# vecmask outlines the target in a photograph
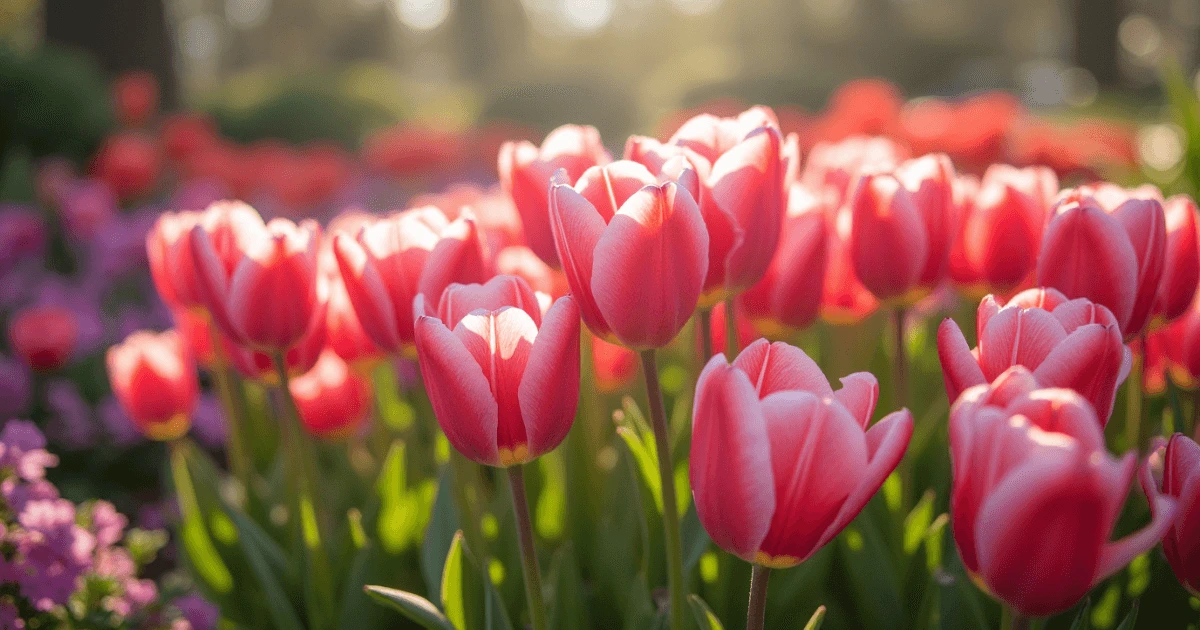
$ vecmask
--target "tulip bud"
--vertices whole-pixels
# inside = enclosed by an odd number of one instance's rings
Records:
[[[1200,246],[1198,242],[1200,235],[1197,230],[1196,217],[1198,210],[1194,201],[1185,195],[1177,195],[1169,199],[1163,204],[1166,232],[1164,265],[1152,314],[1158,325],[1175,320],[1184,314],[1193,300],[1200,277]]]
[[[938,350],[949,400],[955,401],[963,391],[973,386],[992,382],[1013,365],[1028,368],[1041,386],[1073,388],[1091,403],[1102,425],[1107,423],[1118,387],[1127,375],[1131,365],[1131,352],[1124,345],[1114,317],[1106,308],[1082,298],[1069,301],[1054,289],[1024,291],[1002,308],[991,294],[981,301],[977,314],[977,348],[970,350],[958,325],[947,317],[938,330]]]
[[[158,334],[140,330],[109,349],[106,358],[109,380],[114,394],[128,416],[143,434],[154,440],[173,440],[186,434],[191,424],[191,415],[195,408],[198,396],[198,383],[195,363],[182,338],[174,330]]]
[[[109,185],[119,199],[128,200],[144,196],[151,192],[161,172],[161,159],[158,147],[154,140],[138,132],[122,131],[109,136],[98,150],[92,165],[92,171],[95,177]]]
[[[657,187],[649,171],[635,163],[620,161],[605,167],[594,167],[580,178],[579,190],[568,185],[565,174],[557,176],[550,194],[550,217],[556,243],[571,292],[588,327],[595,334],[634,348],[656,348],[669,344],[693,314],[701,292],[708,263],[709,238],[695,200],[672,181]]]
[[[77,345],[79,333],[79,325],[76,315],[70,310],[54,306],[34,306],[22,309],[14,314],[8,326],[9,341],[14,354],[19,357],[34,371],[54,371],[66,365]]]
[[[842,379],[843,388],[834,392],[816,364],[799,349],[783,343],[758,340],[746,348],[730,366],[723,354],[713,355],[698,378],[693,409],[691,453],[689,473],[699,519],[716,545],[746,560],[773,568],[786,568],[803,562],[840,532],[859,513],[898,464],[907,447],[913,429],[908,410],[895,411],[868,429],[879,389],[873,375],[858,372]]]
[[[308,372],[290,381],[290,392],[296,404],[302,424],[310,433],[319,438],[330,440],[342,439],[350,436],[366,422],[371,408],[371,386],[367,379],[354,371],[332,350],[326,349]]]
[[[502,188],[512,199],[520,215],[526,240],[530,248],[551,267],[558,268],[560,264],[550,225],[547,201],[547,192],[551,185],[551,178],[560,168],[565,170],[567,184],[573,185],[588,168],[606,165],[612,158],[604,148],[598,130],[589,126],[563,125],[547,135],[540,148],[526,141],[505,143],[499,150],[498,169]]]
[[[1177,432],[1156,456],[1161,458],[1161,478],[1157,481],[1149,465],[1142,466],[1141,485],[1151,501],[1152,508],[1158,508],[1163,496],[1176,500],[1179,512],[1179,516],[1162,540],[1163,551],[1171,568],[1179,582],[1194,596],[1200,593],[1200,539],[1195,535],[1200,529],[1200,467],[1200,448],[1194,440]]]
[[[157,111],[159,100],[159,88],[157,80],[153,74],[147,71],[129,71],[117,77],[112,86],[112,94],[114,109],[119,122],[125,127],[136,127],[145,124]]]
[[[1041,172],[1033,168],[1021,170],[1005,165],[994,165],[988,169],[975,191],[970,192],[962,202],[958,233],[951,251],[951,274],[956,283],[982,291],[1007,292],[1021,285],[1032,273],[1035,267],[1047,211],[1043,201],[1034,196]]]
[[[910,193],[925,230],[927,251],[917,282],[919,287],[931,292],[945,276],[947,259],[952,233],[951,224],[955,210],[953,188],[956,175],[950,159],[945,154],[929,154],[903,163],[895,170],[895,176]]]
[[[449,442],[466,457],[481,464],[504,467],[528,462],[554,448],[564,439],[575,417],[579,384],[579,312],[571,295],[558,299],[538,326],[526,310],[508,305],[492,311],[486,308],[472,309],[452,329],[440,318],[422,315],[415,321],[416,345],[422,377],[437,419]]]
[[[852,220],[850,231],[849,248],[855,274],[865,287],[879,300],[895,299],[905,302],[911,301],[925,266],[929,250],[929,242],[924,222],[916,206],[913,196],[896,177],[886,174],[864,175],[850,203]]]
[[[1094,586],[1158,543],[1174,520],[1175,501],[1161,498],[1154,500],[1154,518],[1146,528],[1116,542],[1108,542],[1137,466],[1133,452],[1118,460],[1107,454],[1100,422],[1085,399],[1068,389],[1038,389],[1036,380],[1022,367],[1013,367],[989,386],[980,384],[965,391],[950,412],[950,443],[952,470],[951,521],[958,550],[966,570],[992,594],[1022,615],[1039,618],[1069,609]]]
[[[311,370],[319,358],[327,343],[327,310],[326,283],[322,281],[317,314],[310,320],[310,325],[302,337],[283,354],[284,365],[290,377],[297,377]],[[273,354],[250,348],[239,346],[227,339],[222,338],[224,352],[228,355],[232,364],[243,376],[270,385],[278,385],[279,379]]]

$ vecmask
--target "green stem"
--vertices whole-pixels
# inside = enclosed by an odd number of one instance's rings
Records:
[[[768,584],[770,569],[761,565],[754,564],[752,572],[747,618],[747,630],[761,630],[764,626]]]
[[[697,316],[697,325],[699,329],[701,348],[701,366],[702,368],[713,355],[713,343],[711,325],[711,309],[706,308],[698,309]]]
[[[1143,365],[1144,357],[1141,352],[1134,352],[1130,373],[1125,384],[1127,405],[1126,410],[1125,436],[1126,448],[1140,450],[1143,389]],[[1144,338],[1140,348],[1145,349]],[[1135,348],[1139,347],[1135,343]]]
[[[898,409],[907,406],[908,392],[908,365],[904,329],[906,311],[904,307],[897,307],[893,312],[893,364],[892,368],[893,382],[893,407]]]
[[[1032,619],[1006,606],[1002,608],[1001,630],[1030,630],[1032,623]]]
[[[272,359],[279,382],[277,389],[279,405],[286,417],[282,419],[280,431],[284,453],[287,458],[288,476],[293,485],[292,500],[292,511],[298,524],[307,560],[307,573],[313,584],[316,611],[319,616],[313,623],[317,627],[325,627],[333,622],[334,603],[329,561],[322,543],[321,522],[323,513],[318,495],[317,479],[311,445],[301,423],[298,409],[290,391],[290,381],[283,353],[273,353]]]
[[[460,523],[468,549],[480,560],[482,566],[487,566],[489,554],[481,529],[481,518],[474,508],[482,499],[477,495],[472,497],[472,489],[478,492],[480,487],[476,464],[469,460],[455,449],[450,448],[450,462],[454,477],[453,492]]]
[[[658,459],[663,510],[662,515],[664,531],[670,600],[670,627],[674,630],[682,630],[684,622],[685,602],[680,527],[677,505],[669,430],[667,425],[663,397],[659,381],[655,350],[649,349],[640,352],[656,446]]]
[[[210,334],[213,341],[215,365],[209,370],[215,382],[218,395],[228,419],[228,435],[227,462],[236,479],[241,483],[248,499],[252,497],[255,490],[254,483],[255,470],[247,446],[247,409],[244,393],[232,372],[229,361],[221,345],[220,334],[215,325],[210,325]]]
[[[732,362],[738,354],[739,348],[739,342],[736,312],[736,296],[731,296],[724,301],[725,328],[726,340],[726,351],[727,359]]]
[[[516,518],[518,539],[520,544],[522,564],[527,601],[533,630],[544,630],[548,627],[543,602],[541,582],[532,526],[529,511],[522,465],[517,464],[507,468],[510,483],[514,514]]]

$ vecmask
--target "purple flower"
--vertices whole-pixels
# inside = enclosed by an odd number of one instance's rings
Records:
[[[175,599],[173,605],[178,609],[194,630],[211,630],[216,627],[220,615],[217,607],[197,594],[189,594]]]
[[[32,396],[32,378],[27,366],[22,362],[0,355],[0,418],[10,418],[23,413],[28,409]]]
[[[54,485],[43,479],[39,479],[25,483],[21,483],[15,478],[9,478],[0,483],[0,493],[14,513],[19,513],[24,510],[27,502],[54,499],[59,497],[57,489]]]
[[[73,381],[62,379],[53,381],[47,386],[46,401],[53,416],[46,430],[57,442],[72,450],[79,450],[92,446],[95,442],[97,435],[97,427],[92,415],[92,409],[82,397]]]
[[[26,627],[24,620],[20,618],[19,612],[13,604],[7,601],[0,602],[0,630],[24,630]]]
[[[44,222],[37,212],[32,209],[16,205],[6,204],[0,206],[0,269],[7,269],[13,264],[21,259],[40,256],[45,246],[47,229]]]
[[[44,478],[45,468],[55,466],[57,462],[57,458],[45,450],[46,442],[44,436],[32,422],[19,420],[10,420],[5,424],[0,436],[0,468],[10,468],[21,478],[28,481],[40,480]]]
[[[115,507],[109,502],[100,500],[92,503],[89,513],[92,532],[95,536],[97,544],[103,547],[108,547],[116,544],[123,538],[124,530],[128,523],[128,519],[117,511]]]
[[[73,240],[87,242],[96,237],[113,219],[117,212],[117,200],[115,194],[103,181],[94,179],[79,179],[69,185],[63,196],[61,212],[64,225],[68,234]]]

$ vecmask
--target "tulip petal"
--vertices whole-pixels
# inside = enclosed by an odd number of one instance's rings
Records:
[[[456,326],[453,332],[477,363],[488,382],[498,409],[497,443],[500,448],[516,453],[520,447],[528,448],[529,442],[519,400],[519,387],[538,333],[536,326],[525,311],[512,307],[504,307],[495,311],[478,310],[464,317]]]
[[[865,438],[869,460],[859,478],[858,485],[845,500],[836,518],[822,534],[818,547],[825,545],[839,534],[863,509],[899,464],[907,449],[913,432],[912,414],[905,408],[884,417],[866,432]]]
[[[1075,390],[1091,402],[1102,425],[1106,424],[1112,409],[1112,402],[1118,384],[1117,380],[1126,350],[1116,327],[1087,324],[1078,328],[1059,343],[1032,372],[1038,382],[1047,387],[1063,387]]]
[[[621,160],[602,166],[596,166],[586,170],[573,187],[600,213],[606,223],[610,222],[625,202],[642,188],[657,183],[653,174],[641,163],[625,160]]]
[[[1038,309],[1004,308],[988,321],[988,325],[979,339],[978,348],[980,368],[988,381],[995,379],[1001,372],[1014,365],[1022,365],[1032,370],[1037,368],[1051,351],[1068,336],[1059,322],[1050,312]]]
[[[471,460],[493,466],[499,464],[497,441],[498,407],[491,386],[475,358],[455,334],[436,318],[419,317],[415,326],[416,345],[423,382],[439,423],[449,442],[458,450]]]
[[[693,314],[703,285],[708,253],[708,236],[694,200],[673,182],[660,186],[646,186],[625,203],[596,243],[591,282],[595,302],[612,331],[625,345],[636,348],[656,348],[668,344]]]
[[[750,561],[768,532],[776,506],[773,475],[769,466],[771,455],[765,420],[753,386],[744,372],[727,364],[724,355],[718,354],[711,358],[698,379],[695,393],[689,475],[698,517],[711,538],[721,548]]]
[[[223,334],[231,340],[240,343],[245,341],[245,333],[235,321],[231,319],[227,306],[229,291],[229,279],[223,262],[218,255],[209,234],[202,226],[198,225],[193,227],[189,235],[196,273],[197,286],[202,302]]]
[[[864,286],[880,299],[901,297],[915,286],[925,266],[929,248],[928,237],[923,220],[916,207],[911,194],[891,175],[865,175],[855,190],[851,203],[853,217],[849,243],[855,273]]]
[[[604,219],[588,201],[566,183],[565,172],[557,174],[549,193],[549,207],[551,227],[564,274],[572,294],[577,301],[583,321],[595,336],[604,338],[610,335],[611,331],[593,296],[592,281],[595,248],[606,228]]]
[[[780,157],[781,138],[777,129],[762,126],[717,159],[709,176],[712,201],[728,217],[733,218],[728,249],[722,251],[714,247],[711,252],[710,267],[714,267],[711,257],[722,256],[720,286],[731,292],[747,288],[760,279],[765,272],[777,247],[784,207],[783,190],[783,168]],[[717,287],[710,272],[707,288]]]
[[[833,391],[824,374],[813,360],[801,349],[783,342],[769,342],[764,339],[758,339],[745,348],[734,361],[733,365],[747,374],[751,380],[760,399],[765,398],[774,392],[796,390],[809,392],[821,397],[833,395]]]
[[[517,276],[499,275],[482,284],[468,284],[452,283],[442,293],[440,301],[437,306],[437,316],[448,326],[455,326],[464,316],[478,309],[489,311],[497,310],[505,306],[511,306],[525,311],[532,319],[535,325],[541,327],[541,314],[537,298],[533,290],[525,280]],[[418,300],[424,301],[425,295],[418,295],[414,303]]]
[[[429,254],[418,283],[418,292],[426,295],[431,304],[439,301],[445,288],[454,282],[467,283],[485,283],[491,276],[490,260],[476,220],[471,212],[466,212],[451,224],[442,232],[442,237]]]
[[[1157,200],[1130,198],[1113,211],[1113,215],[1127,232],[1137,259],[1137,287],[1134,305],[1129,320],[1123,330],[1126,337],[1131,337],[1144,330],[1154,306],[1164,266],[1166,237],[1165,220],[1161,203]]]
[[[865,430],[869,424],[875,408],[879,393],[878,381],[874,375],[868,372],[858,372],[839,379],[843,387],[833,393],[833,397],[848,410]]]
[[[947,317],[939,326],[937,340],[938,354],[942,369],[948,400],[953,404],[964,390],[975,385],[986,384],[987,380],[956,322]]]
[[[1173,525],[1179,512],[1177,502],[1171,497],[1160,495],[1153,498],[1151,522],[1141,529],[1117,541],[1106,544],[1101,552],[1100,563],[1093,583],[1097,583],[1111,576],[1125,567],[1137,556],[1150,550],[1162,540]]]
[[[557,267],[559,262],[549,224],[546,193],[553,171],[549,164],[538,159],[538,148],[526,141],[519,143],[505,143],[498,153],[498,170],[502,186],[513,201],[520,216],[526,242],[536,255],[552,267]]]
[[[341,233],[334,236],[333,249],[348,296],[364,332],[381,348],[393,352],[399,351],[402,341],[398,332],[394,306],[378,269],[360,244],[346,235]]]
[[[528,440],[530,458],[535,457],[556,447],[566,436],[574,421],[579,395],[580,347],[579,343],[580,321],[578,308],[570,295],[555,301],[545,316],[525,366],[518,391],[518,398]]]

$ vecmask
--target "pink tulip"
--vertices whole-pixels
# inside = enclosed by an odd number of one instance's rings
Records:
[[[895,171],[896,177],[911,194],[925,230],[927,252],[916,285],[927,292],[933,290],[945,276],[948,253],[953,235],[952,224],[955,212],[953,188],[956,177],[953,165],[945,154],[933,153],[904,162]]]
[[[1166,235],[1164,265],[1153,310],[1154,323],[1159,325],[1175,320],[1184,314],[1193,300],[1200,277],[1200,249],[1196,218],[1198,210],[1195,202],[1185,194],[1170,197],[1164,204]]]
[[[138,430],[153,440],[173,440],[187,433],[198,396],[198,383],[195,363],[183,339],[174,331],[159,333],[139,330],[108,350],[106,357],[107,372],[115,396]]]
[[[979,385],[966,390],[952,408],[949,427],[953,483],[950,512],[954,537],[965,568],[988,592],[1025,616],[1046,616],[1068,609],[1097,584],[1158,543],[1174,521],[1175,501],[1163,498],[1155,499],[1153,522],[1138,532],[1113,543],[1108,540],[1123,506],[1137,465],[1133,452],[1115,460],[1105,450],[1102,426],[1086,399],[1068,389],[1039,389],[1036,379],[1025,368],[1017,366],[1003,373],[992,385]]]
[[[604,147],[598,131],[591,126],[564,125],[547,134],[540,148],[526,141],[505,143],[499,150],[498,166],[500,181],[504,190],[512,199],[520,215],[526,240],[530,248],[551,267],[559,268],[560,264],[548,215],[547,192],[551,186],[551,177],[560,169],[565,169],[566,183],[573,185],[586,170],[594,166],[604,166],[612,160]]]
[[[954,401],[968,388],[992,382],[1011,366],[1020,365],[1028,369],[1042,386],[1073,388],[1091,403],[1102,423],[1107,423],[1118,387],[1128,373],[1131,365],[1131,353],[1124,345],[1114,317],[1105,307],[1082,298],[1070,300],[1054,289],[1034,289],[1019,294],[1002,307],[992,295],[986,296],[979,304],[976,321],[978,346],[970,350],[958,325],[947,317],[938,330],[938,350],[949,400]]]
[[[290,381],[289,388],[302,424],[307,431],[320,438],[330,440],[344,439],[354,434],[368,419],[371,407],[371,383],[365,376],[354,371],[332,350],[326,349],[308,372]]]
[[[701,292],[708,263],[709,238],[695,200],[683,187],[672,182],[659,186],[645,166],[630,161],[621,161],[587,170],[574,188],[567,184],[566,174],[557,175],[550,193],[550,214],[554,236],[569,286],[585,322],[594,334],[636,349],[657,348],[669,343],[693,314]]]
[[[786,568],[803,562],[845,528],[867,503],[898,464],[907,447],[913,429],[908,410],[895,411],[868,429],[879,391],[874,375],[858,373],[842,378],[842,388],[835,392],[814,362],[797,347],[759,340],[747,347],[730,366],[722,353],[715,354],[705,367],[697,383],[693,413],[690,478],[699,519],[717,546],[746,560],[773,568]]]
[[[472,308],[464,303],[461,310],[466,313],[458,323],[420,314],[415,324],[416,344],[422,376],[437,418],[449,442],[466,457],[481,464],[504,467],[527,462],[553,449],[564,439],[574,420],[579,390],[579,311],[571,295],[556,300],[539,326],[526,310],[512,306]]]
[[[1200,446],[1190,438],[1177,432],[1156,456],[1161,458],[1161,480],[1156,480],[1149,465],[1142,467],[1141,486],[1151,500],[1152,508],[1160,504],[1161,497],[1165,496],[1177,501],[1179,516],[1162,541],[1164,555],[1178,580],[1194,596],[1200,593],[1200,537],[1196,536],[1200,529]]]
[[[923,218],[912,193],[894,176],[889,174],[864,175],[850,201],[852,222],[850,230],[849,249],[855,274],[865,287],[878,299],[908,302],[921,279],[930,249],[929,239]]]

